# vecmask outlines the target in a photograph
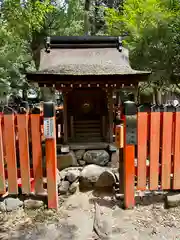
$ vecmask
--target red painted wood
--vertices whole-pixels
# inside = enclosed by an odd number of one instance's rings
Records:
[[[5,142],[6,156],[8,175],[8,192],[11,194],[18,194],[17,175],[17,169],[16,156],[15,137],[15,132],[14,115],[12,114],[8,115],[4,115],[4,132]]]
[[[146,190],[146,169],[147,151],[147,146],[148,128],[148,116],[147,112],[138,112],[137,117],[137,140],[138,140],[137,144],[138,154],[138,162],[137,185],[137,189],[140,190]]]
[[[17,120],[18,138],[19,147],[20,165],[21,174],[22,184],[22,193],[27,194],[28,194],[31,192],[30,179],[30,168],[29,149],[29,141],[28,130],[29,132],[28,124],[29,116],[26,114],[18,114],[17,116]]]
[[[171,165],[171,159],[172,141],[172,127],[173,113],[171,112],[163,112],[163,117],[162,136],[162,172],[161,181],[162,189],[170,189],[170,183]]]
[[[35,192],[37,193],[41,193],[43,190],[43,180],[42,161],[42,155],[41,136],[41,132],[40,115],[38,114],[31,114],[31,128],[32,144],[32,148],[33,164],[33,168],[35,183]]]
[[[134,145],[125,145],[124,148],[124,202],[125,208],[129,209],[134,207],[135,203],[134,190],[134,183],[135,169],[134,165],[135,149]]]
[[[173,179],[173,189],[177,189],[176,190],[180,189],[180,112],[176,112],[175,116],[175,120],[174,125],[175,125],[174,138],[174,165],[173,174],[174,172]]]
[[[159,162],[160,144],[160,112],[154,112],[150,113],[150,188],[151,190],[155,190],[158,189],[159,170]]]
[[[6,191],[5,180],[4,165],[4,153],[3,144],[2,129],[2,117],[0,114],[0,194],[4,194]]]
[[[54,120],[54,139],[46,139],[45,145],[46,149],[46,162],[47,180],[48,199],[48,208],[58,209],[58,200],[57,181],[56,182],[57,175],[57,165],[56,146],[56,136],[55,121],[55,117]]]

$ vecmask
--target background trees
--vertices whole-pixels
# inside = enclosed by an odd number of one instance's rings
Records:
[[[152,70],[153,73],[148,83],[141,86],[140,91],[157,93],[171,89],[173,91],[179,91],[180,61],[180,1],[178,0],[112,0],[63,0],[59,1],[53,0],[23,0],[19,1],[15,0],[3,0],[0,4],[0,86],[2,91],[16,91],[20,88],[28,88],[24,73],[29,69],[38,69],[40,60],[40,51],[43,45],[45,36],[54,34],[61,35],[82,35],[86,34],[95,35],[125,35],[127,36],[124,42],[129,49],[131,62],[132,67],[142,70]],[[176,80],[176,84],[172,85],[170,80]]]
[[[109,34],[118,35],[119,33],[118,29],[121,29],[121,33],[127,32],[128,36],[126,40],[126,44],[130,50],[130,57],[132,68],[143,70],[151,70],[152,74],[148,83],[142,85],[141,90],[155,93],[156,97],[163,91],[178,91],[178,85],[172,85],[171,81],[176,79],[178,83],[178,76],[180,73],[180,20],[180,2],[177,0],[172,1],[168,0],[164,1],[156,0],[125,0],[123,6],[123,11],[118,11],[115,9],[107,9],[106,22],[107,20],[108,30]]]

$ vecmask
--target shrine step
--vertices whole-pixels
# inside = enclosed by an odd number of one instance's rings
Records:
[[[86,122],[82,123],[78,123],[74,122],[74,128],[82,129],[83,128],[100,128],[101,124],[100,126],[100,123],[90,123]]]
[[[94,132],[86,132],[86,131],[79,133],[76,131],[75,132],[75,136],[84,137],[101,137],[101,135],[100,131],[96,132],[92,131]]]
[[[98,138],[94,139],[96,138],[76,138],[73,140],[77,143],[83,143],[81,142],[86,143],[98,143],[103,142],[103,139],[101,138],[96,139]]]
[[[100,125],[100,120],[75,120],[74,123],[79,124],[87,123],[90,124],[94,124],[97,123],[95,124],[99,123]]]
[[[100,120],[83,120],[79,121],[74,121],[74,135],[75,141],[80,142],[101,142],[103,140],[101,134],[101,124]]]
[[[100,130],[100,126],[98,127],[93,127],[95,126],[89,127],[86,126],[86,128],[77,128],[76,126],[75,131],[75,132],[80,133],[84,132],[85,131],[88,133],[95,132],[99,132]]]

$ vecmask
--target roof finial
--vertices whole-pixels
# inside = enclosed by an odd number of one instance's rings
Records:
[[[45,51],[48,53],[50,53],[50,37],[47,37],[46,42],[45,49],[46,47]]]
[[[122,37],[119,36],[118,39],[118,48],[119,52],[122,52]]]

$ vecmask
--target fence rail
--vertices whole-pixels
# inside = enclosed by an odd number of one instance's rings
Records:
[[[180,113],[179,108],[172,108],[156,109],[156,111],[143,111],[139,108],[137,115],[137,144],[130,144],[126,142],[127,129],[124,130],[124,177],[124,181],[125,207],[130,208],[134,206],[135,202],[135,190],[140,190],[144,191],[148,189],[151,190],[176,190],[180,189]],[[136,156],[135,149],[137,147],[137,154]],[[125,126],[127,120],[125,115]],[[137,182],[134,181],[136,176]]]
[[[0,116],[0,194],[3,195],[8,191],[8,194],[17,195],[18,193],[18,186],[21,186],[22,194],[29,194],[33,192],[38,195],[44,193],[43,182],[43,177],[47,177],[47,182],[53,182],[53,186],[47,188],[48,204],[49,208],[57,208],[57,190],[52,192],[52,189],[56,189],[56,174],[50,175],[43,175],[43,173],[48,172],[54,171],[54,167],[56,166],[56,157],[52,157],[53,151],[56,152],[56,148],[55,147],[52,151],[50,142],[56,143],[56,138],[51,140],[50,138],[48,141],[50,145],[46,144],[46,163],[52,161],[54,165],[50,164],[43,166],[42,142],[44,141],[43,134],[43,119],[42,115],[38,114],[15,114],[5,114]],[[54,127],[55,125],[55,117],[54,119]],[[6,187],[8,182],[8,190]]]

